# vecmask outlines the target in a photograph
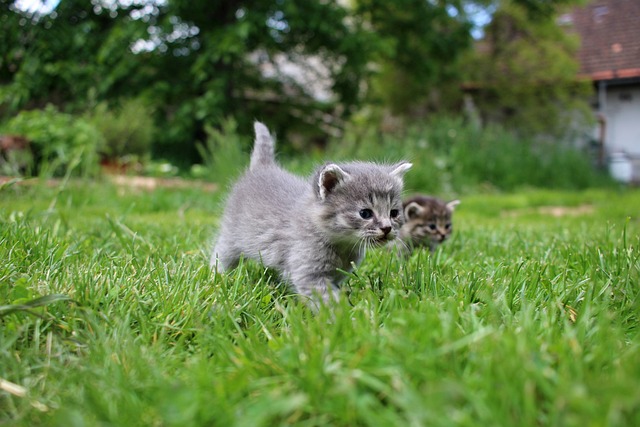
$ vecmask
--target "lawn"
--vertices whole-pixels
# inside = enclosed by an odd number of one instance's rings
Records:
[[[640,426],[640,191],[627,189],[572,192],[529,190],[507,194],[493,193],[465,195],[454,217],[455,235],[433,255],[422,251],[403,263],[385,250],[372,251],[345,283],[349,299],[314,316],[258,264],[248,262],[229,274],[216,276],[208,268],[208,251],[221,209],[222,192],[203,186],[146,189],[109,183],[72,181],[53,184],[7,184],[0,191],[0,424],[32,426],[327,426],[537,426]]]

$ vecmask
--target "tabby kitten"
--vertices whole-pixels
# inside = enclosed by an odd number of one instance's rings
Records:
[[[447,202],[434,197],[424,196],[415,196],[403,201],[404,213],[406,221],[400,231],[400,237],[407,246],[408,252],[417,247],[424,246],[428,246],[431,252],[435,251],[438,245],[445,241],[451,235],[452,229],[452,214],[455,208],[460,203],[459,199]]]
[[[403,186],[403,176],[412,165],[406,161],[391,165],[360,162],[340,164],[328,163],[321,167],[307,181],[278,167],[274,157],[274,141],[268,130],[262,123],[256,122],[254,126],[256,137],[249,168],[234,186],[229,196],[222,219],[220,231],[211,257],[211,264],[219,272],[234,268],[242,257],[261,261],[264,265],[276,269],[297,293],[307,297],[312,309],[317,310],[319,304],[339,299],[338,285],[344,278],[343,270],[349,272],[363,258],[366,248],[381,246],[396,238],[403,221],[401,193]]]

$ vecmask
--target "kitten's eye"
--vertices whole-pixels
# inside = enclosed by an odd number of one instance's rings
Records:
[[[451,223],[447,223],[445,227],[447,230],[451,229],[452,225]]]
[[[428,228],[431,230],[436,230],[437,227],[436,224],[432,223],[430,224],[428,224]]]
[[[373,211],[370,209],[362,209],[361,211],[360,209],[359,215],[364,219],[369,219],[373,217]]]
[[[392,218],[396,218],[399,214],[399,210],[395,209],[392,209],[390,212],[391,219]]]

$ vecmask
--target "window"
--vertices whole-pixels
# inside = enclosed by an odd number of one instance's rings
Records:
[[[608,14],[609,10],[608,6],[596,6],[595,8],[594,6],[592,13],[594,22],[597,23],[601,23],[604,21],[604,17]]]

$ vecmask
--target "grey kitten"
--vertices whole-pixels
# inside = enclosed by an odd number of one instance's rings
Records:
[[[282,169],[276,164],[274,156],[274,141],[263,123],[256,122],[254,126],[256,137],[249,168],[233,187],[228,199],[210,264],[220,272],[236,267],[241,257],[257,260],[277,270],[296,292],[308,298],[313,309],[317,310],[319,303],[339,299],[338,285],[345,277],[340,270],[349,271],[363,259],[366,248],[380,246],[396,238],[403,221],[401,193],[403,188],[403,175],[412,165],[405,161],[392,166],[361,162],[340,164],[328,163],[318,169],[309,180],[305,180]]]
[[[455,200],[447,202],[437,198],[428,196],[415,196],[403,201],[404,213],[406,221],[400,231],[400,237],[407,246],[409,251],[417,247],[424,246],[428,246],[431,252],[435,251],[438,245],[445,241],[451,234],[453,230],[452,215],[455,208],[461,201]]]

